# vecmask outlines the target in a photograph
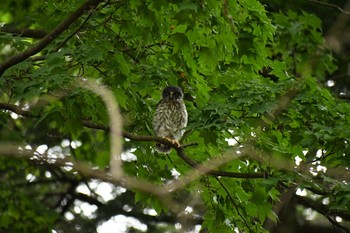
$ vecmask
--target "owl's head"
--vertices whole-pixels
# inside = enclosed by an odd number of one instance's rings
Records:
[[[164,99],[181,100],[183,99],[183,93],[180,87],[174,86],[169,86],[165,87],[162,93],[163,100]]]

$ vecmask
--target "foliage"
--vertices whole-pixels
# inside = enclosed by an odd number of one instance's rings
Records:
[[[316,15],[301,11],[282,11],[268,12],[258,0],[212,1],[152,1],[104,1],[83,14],[37,54],[12,65],[0,77],[1,122],[0,127],[0,141],[36,150],[47,146],[45,153],[56,158],[66,157],[107,170],[110,144],[108,131],[97,127],[87,127],[86,122],[107,126],[109,122],[106,106],[100,98],[83,87],[77,87],[75,81],[82,78],[94,80],[108,87],[113,93],[123,116],[124,131],[137,135],[152,135],[152,117],[163,87],[176,84],[184,89],[189,120],[184,144],[195,142],[199,145],[184,148],[187,156],[199,163],[239,150],[252,147],[263,156],[246,153],[215,170],[247,174],[248,178],[225,177],[207,174],[167,196],[180,208],[192,207],[188,223],[176,215],[175,208],[158,196],[135,188],[120,191],[120,185],[114,184],[115,201],[105,202],[90,188],[90,194],[79,193],[79,186],[92,184],[93,178],[52,162],[47,163],[31,159],[1,157],[1,180],[0,197],[5,201],[0,204],[0,232],[48,232],[52,229],[58,232],[94,232],[99,224],[118,214],[135,217],[147,225],[149,232],[165,232],[161,222],[165,222],[169,231],[177,231],[171,226],[180,221],[184,230],[198,224],[210,232],[269,232],[265,225],[268,218],[278,222],[273,210],[286,188],[305,189],[318,205],[303,201],[306,208],[312,208],[331,219],[340,216],[345,221],[337,226],[349,225],[350,203],[348,174],[350,162],[348,157],[350,132],[349,119],[350,105],[340,100],[321,84],[342,65],[337,63],[331,50],[325,43],[321,20]],[[183,177],[194,169],[174,151],[168,156],[156,154],[150,142],[127,139],[123,145],[124,154],[132,155],[124,159],[123,168],[126,174],[155,184],[164,184]],[[85,2],[79,0],[43,2],[39,1],[10,1],[0,9],[0,18],[6,25],[49,32]],[[40,40],[9,32],[4,28],[0,35],[0,57],[3,61],[38,44]],[[87,217],[76,208],[77,200],[97,206],[96,215]],[[142,211],[148,208],[158,212],[154,218]],[[253,173],[265,173],[265,177],[248,179]],[[237,143],[234,147],[227,143],[227,139],[235,139]],[[300,158],[301,165],[294,164]],[[332,201],[324,205],[326,198]],[[67,212],[75,217],[67,217]]]

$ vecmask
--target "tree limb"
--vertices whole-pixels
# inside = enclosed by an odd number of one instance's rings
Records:
[[[21,116],[32,118],[37,118],[37,116],[31,115],[33,114],[29,111],[24,110],[16,105],[5,103],[0,103],[0,109],[4,109],[12,112],[17,114]]]
[[[292,186],[290,187],[282,187],[281,191],[280,189],[281,195],[278,202],[276,202],[273,207],[273,211],[277,217],[280,216],[281,213],[284,207],[287,206],[295,194],[296,190],[296,186]],[[267,217],[263,225],[264,229],[265,229],[269,232],[274,232],[275,229],[277,225],[272,219],[268,218]]]
[[[14,34],[20,37],[26,37],[38,39],[41,39],[47,35],[47,32],[43,30],[29,29],[19,29],[5,24],[4,26],[0,27],[0,32]]]
[[[215,177],[215,178],[220,185],[224,190],[228,196],[231,202],[235,208],[237,212],[237,213],[241,218],[244,223],[249,230],[249,232],[252,232],[252,230],[244,217],[241,213],[231,194],[224,184],[221,181],[218,177]]]
[[[343,211],[332,208],[331,209],[329,205],[325,205],[315,200],[313,200],[309,198],[297,195],[295,195],[295,196],[299,202],[300,203],[315,210],[321,214],[325,216],[338,216],[348,221],[350,221],[350,213],[346,213],[346,211]]]
[[[98,4],[102,2],[101,0],[88,0],[74,12],[70,16],[65,19],[49,33],[41,40],[37,43],[30,47],[24,51],[13,56],[9,58],[0,64],[0,76],[2,76],[5,71],[9,68],[25,60],[31,56],[34,55],[42,50],[51,42],[63,32],[68,29],[70,25],[74,23],[83,13],[93,8],[95,8]]]
[[[100,96],[100,97],[104,102],[107,109],[110,125],[109,123],[110,141],[111,141],[110,146],[110,169],[112,176],[116,179],[122,176],[123,171],[122,168],[122,161],[121,157],[122,151],[122,117],[119,108],[118,104],[116,101],[112,92],[104,86],[95,82],[89,81],[88,79],[84,80],[82,79],[77,82],[77,87],[82,86],[88,90]]]
[[[247,179],[258,178],[264,178],[268,177],[268,174],[266,173],[240,173],[223,171],[211,170],[204,172],[206,173],[213,176],[231,177],[238,178],[243,178]],[[185,153],[182,147],[179,148],[175,150],[177,150],[177,153],[187,164],[196,169],[199,169],[200,164],[199,164],[188,157]]]
[[[268,177],[268,173],[240,173],[224,171],[220,171],[207,168],[209,167],[204,167],[187,156],[184,150],[184,147],[180,147],[175,143],[169,141],[162,137],[146,135],[136,135],[126,131],[122,131],[122,136],[129,139],[133,141],[143,141],[156,142],[164,144],[171,147],[177,151],[178,156],[184,160],[189,166],[198,170],[199,169],[204,173],[214,176],[218,176],[236,178],[254,179],[257,178],[264,178]],[[33,115],[30,111],[24,110],[18,106],[12,104],[4,103],[0,103],[0,109],[8,110],[22,116],[26,117],[35,118],[39,118],[39,115]],[[89,128],[110,131],[110,127],[92,122],[87,120],[82,120],[83,126]],[[231,159],[225,159],[229,161]]]

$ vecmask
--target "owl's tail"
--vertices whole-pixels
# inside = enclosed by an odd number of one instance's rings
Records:
[[[160,153],[164,153],[166,154],[170,153],[171,149],[171,147],[160,143],[156,143],[155,148],[156,151]]]

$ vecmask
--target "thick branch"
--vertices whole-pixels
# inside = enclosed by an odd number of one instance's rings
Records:
[[[21,116],[33,118],[36,118],[36,116],[33,116],[31,113],[31,112],[24,110],[21,108],[15,105],[6,103],[0,103],[0,109],[3,109],[8,110],[17,114]]]
[[[135,194],[129,191],[119,196],[115,199],[110,201],[105,204],[101,205],[98,210],[99,221],[104,221],[116,215],[122,215],[136,218],[142,222],[146,224],[155,223],[159,223],[163,222],[171,224],[175,224],[177,221],[176,215],[169,215],[163,212],[158,215],[154,216],[148,215],[142,212],[142,208],[139,208],[137,205],[129,211],[122,210],[124,205],[128,205],[132,206],[135,205],[133,196],[132,198],[129,198]],[[196,220],[196,223],[199,224],[202,222],[200,218],[193,216],[193,220]]]
[[[321,214],[325,216],[338,216],[344,219],[345,220],[350,221],[350,214],[345,211],[341,210],[334,209],[330,208],[332,206],[326,205],[325,205],[319,202],[306,197],[295,195],[295,196],[299,202],[300,203],[315,210]]]
[[[287,206],[295,194],[296,188],[297,187],[294,186],[290,187],[285,187],[281,189],[281,195],[279,199],[280,200],[276,202],[273,207],[273,211],[277,217],[279,217],[284,207]],[[268,218],[267,218],[264,223],[263,226],[268,232],[274,232],[275,229],[277,225],[276,224],[272,219]]]
[[[47,35],[47,32],[43,30],[27,29],[20,29],[12,27],[8,25],[4,25],[3,27],[0,27],[0,31],[2,32],[14,34],[21,37],[28,37],[37,39],[41,39]]]
[[[21,53],[15,55],[6,60],[0,64],[0,76],[9,68],[25,60],[31,56],[34,55],[42,50],[51,42],[63,32],[68,29],[68,27],[72,24],[85,12],[97,6],[102,0],[89,0],[80,7],[77,10],[64,20],[41,40]]]
[[[350,220],[350,214],[349,214],[344,210],[337,210],[333,209],[328,205],[324,205],[321,203],[306,197],[296,195],[294,196],[298,199],[299,203],[305,206],[309,207],[323,215],[330,221],[333,226],[336,226],[341,229],[345,232],[350,232],[350,230],[339,222],[338,222],[333,218],[337,216],[338,216],[348,221]]]

